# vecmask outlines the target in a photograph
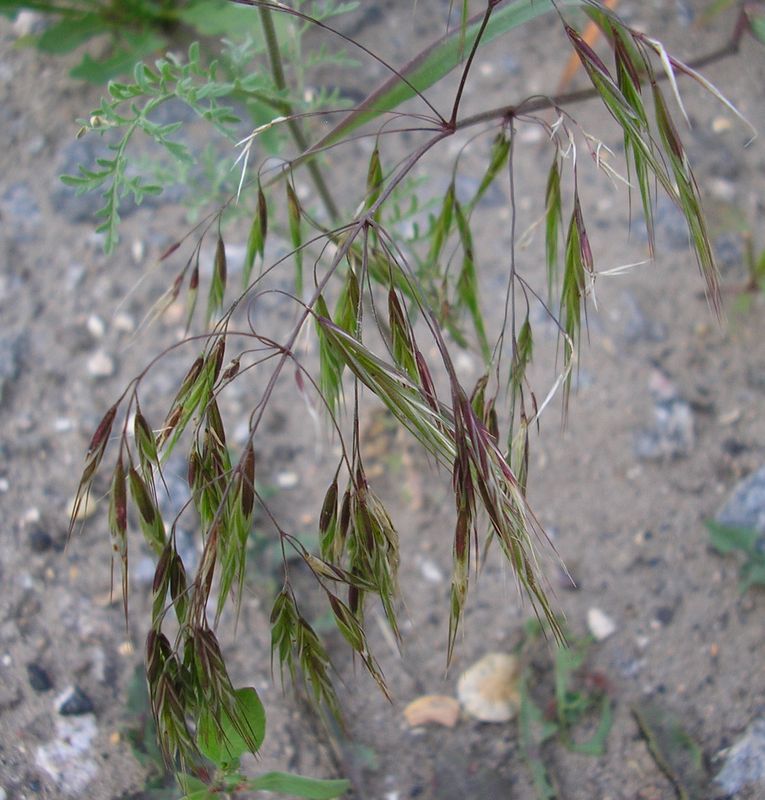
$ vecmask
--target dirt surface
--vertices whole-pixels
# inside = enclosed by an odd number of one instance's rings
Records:
[[[703,522],[715,515],[736,485],[765,462],[765,303],[756,295],[745,311],[735,290],[746,279],[742,243],[731,220],[740,217],[760,238],[765,198],[765,152],[762,138],[745,148],[748,132],[696,86],[682,86],[693,127],[685,136],[703,191],[722,265],[726,319],[719,325],[709,309],[679,214],[660,201],[657,214],[657,260],[621,276],[599,278],[567,425],[561,430],[559,404],[552,404],[531,444],[531,502],[577,585],[573,591],[549,563],[558,605],[574,637],[586,636],[588,612],[598,608],[614,623],[614,633],[590,648],[587,673],[601,680],[612,700],[614,721],[603,757],[579,756],[552,740],[542,752],[563,799],[655,800],[675,797],[675,789],[650,754],[630,708],[649,699],[676,715],[701,748],[712,774],[719,771],[723,754],[765,710],[762,589],[739,594],[736,559],[714,554]],[[119,604],[110,600],[109,546],[103,502],[65,550],[66,509],[75,489],[82,454],[98,421],[134,374],[182,333],[182,310],[174,309],[145,333],[134,335],[148,308],[174,276],[173,264],[156,267],[160,252],[188,227],[182,207],[162,201],[126,216],[121,247],[106,258],[89,216],[94,209],[62,192],[56,177],[88,153],[74,143],[75,119],[97,104],[98,92],[71,81],[61,63],[13,46],[18,31],[0,19],[0,123],[5,145],[0,155],[0,531],[0,798],[153,798],[125,733],[127,693],[145,638],[152,564],[135,542],[130,623],[126,631]],[[445,677],[453,508],[448,475],[440,474],[370,405],[366,419],[367,466],[377,492],[389,503],[401,537],[402,655],[395,653],[374,606],[368,612],[369,639],[395,698],[388,703],[334,634],[328,634],[348,721],[346,737],[328,735],[270,673],[269,595],[278,585],[277,560],[266,545],[258,549],[236,636],[229,615],[220,629],[235,683],[255,685],[267,708],[269,732],[257,769],[281,768],[319,776],[348,776],[360,800],[534,798],[515,723],[488,724],[462,716],[454,728],[407,726],[403,706],[422,694],[455,695],[459,672],[489,651],[513,651],[531,611],[520,602],[510,571],[493,550],[472,591],[452,667]],[[310,535],[333,461],[332,446],[315,429],[289,379],[277,390],[257,446],[262,485],[276,489],[271,505],[285,528]],[[564,43],[551,17],[488,50],[469,86],[465,111],[498,105],[554,87],[565,61]],[[628,239],[630,211],[623,193],[581,157],[581,189],[596,259],[602,269],[642,260],[647,249],[637,221]],[[370,5],[343,23],[361,40],[399,64],[426,33],[441,29],[445,5],[420,1],[414,23],[409,2]],[[711,29],[693,27],[704,2],[620,3],[627,20],[660,36],[671,51],[685,58],[721,45],[732,22],[723,16]],[[480,206],[475,219],[484,306],[493,331],[501,320],[508,245],[508,187],[500,181]],[[764,131],[765,50],[749,40],[738,57],[710,66],[707,74],[760,131]],[[520,232],[538,216],[549,157],[533,127],[519,127],[515,163]],[[188,347],[147,377],[143,401],[147,414],[160,419],[195,351]],[[533,378],[542,397],[554,379],[556,333],[539,307],[532,311],[537,347]],[[452,159],[469,141],[458,136],[420,166],[432,197],[446,189]],[[364,183],[368,142],[332,154],[332,165],[351,185]],[[619,153],[619,137],[603,111],[590,103],[572,110],[583,125]],[[239,383],[225,402],[226,419],[247,418],[251,398],[268,378],[257,374]],[[490,137],[481,137],[462,153],[460,175],[468,192],[480,177]],[[294,310],[271,297],[256,310],[273,335],[287,335]],[[549,699],[549,649],[543,646],[528,654],[540,704]],[[540,282],[543,246],[540,231],[518,255],[520,271]],[[480,357],[466,351],[456,362],[467,385],[479,378]],[[182,460],[168,467],[181,495],[185,467]],[[731,793],[712,783],[698,796],[719,799]],[[739,798],[765,797],[763,785],[740,789]],[[448,108],[448,87],[432,94],[439,107]],[[346,74],[337,81],[350,93],[359,87]]]

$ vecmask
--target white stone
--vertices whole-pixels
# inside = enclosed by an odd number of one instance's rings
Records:
[[[140,264],[143,262],[145,254],[145,245],[142,239],[134,239],[131,245],[131,255],[135,264]]]
[[[519,686],[521,669],[518,661],[513,655],[497,652],[488,654],[465,670],[459,678],[457,690],[458,698],[466,713],[480,721],[497,723],[506,722],[514,718],[520,706],[520,693]]]
[[[31,35],[39,25],[43,18],[41,14],[37,12],[27,10],[23,10],[18,13],[13,24],[13,28],[14,34],[20,38]]]
[[[49,774],[64,795],[84,797],[83,791],[98,773],[98,766],[94,759],[87,757],[93,749],[93,741],[98,732],[94,715],[86,714],[79,716],[56,719],[56,738],[45,745],[38,747],[36,757],[36,765]]]
[[[97,314],[91,314],[87,320],[87,328],[89,332],[94,338],[99,339],[103,337],[105,332],[105,323]]]
[[[612,635],[617,629],[616,623],[607,615],[601,610],[597,608],[590,608],[587,613],[587,625],[593,637],[598,641],[603,641]]]
[[[87,365],[87,369],[90,375],[97,378],[103,378],[112,376],[115,371],[115,364],[113,358],[103,351],[99,350],[88,359]]]
[[[299,482],[299,477],[296,472],[286,471],[278,474],[276,478],[277,486],[281,489],[290,489],[296,487]]]
[[[444,575],[436,563],[430,559],[422,558],[419,564],[420,570],[423,577],[428,583],[438,584],[444,582]]]
[[[114,315],[113,322],[114,328],[118,331],[124,333],[131,333],[134,331],[136,326],[135,321],[132,316],[124,312],[120,312]]]

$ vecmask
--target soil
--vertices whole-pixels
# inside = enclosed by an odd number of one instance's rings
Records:
[[[765,297],[752,294],[745,309],[739,288],[746,279],[741,221],[760,247],[765,194],[765,147],[711,98],[686,81],[681,88],[694,127],[683,133],[704,195],[722,267],[725,319],[714,319],[678,213],[664,202],[657,205],[657,260],[617,276],[599,277],[565,429],[555,401],[531,441],[530,501],[577,586],[572,590],[553,559],[546,564],[571,636],[586,636],[588,612],[599,608],[614,624],[614,633],[589,648],[586,675],[608,691],[615,716],[604,756],[573,753],[555,738],[541,750],[562,799],[643,800],[676,797],[676,789],[652,756],[631,709],[649,700],[676,716],[700,747],[711,773],[719,771],[723,754],[765,710],[763,590],[738,591],[738,560],[714,553],[705,527],[737,484],[765,462]],[[121,246],[107,258],[87,206],[61,191],[57,178],[83,155],[73,144],[77,118],[96,106],[99,92],[69,79],[63,62],[14,45],[18,32],[5,19],[0,22],[0,123],[5,144],[0,156],[0,510],[0,798],[150,798],[147,764],[137,761],[125,729],[137,723],[126,698],[146,635],[151,563],[135,541],[129,626],[110,594],[109,543],[103,502],[65,548],[67,513],[87,443],[103,413],[147,361],[182,335],[183,310],[174,308],[145,332],[135,333],[148,308],[172,280],[179,263],[157,261],[163,250],[190,227],[182,206],[163,200],[125,215]],[[354,797],[372,800],[536,797],[515,722],[490,725],[462,716],[455,727],[408,727],[401,709],[422,694],[455,695],[458,674],[489,651],[513,652],[532,610],[520,600],[511,573],[494,548],[472,590],[452,666],[445,670],[453,507],[448,482],[371,403],[365,415],[367,466],[377,492],[388,503],[401,536],[402,653],[396,652],[374,605],[368,611],[369,639],[395,699],[389,704],[335,634],[326,633],[348,722],[345,734],[325,731],[297,698],[270,675],[269,596],[278,585],[278,559],[265,544],[257,550],[236,633],[230,613],[219,631],[236,685],[255,685],[268,711],[268,734],[260,759],[247,767],[351,779]],[[314,426],[290,377],[278,387],[257,443],[260,482],[275,489],[270,505],[284,528],[309,535],[334,464],[332,443]],[[470,81],[464,111],[496,106],[554,87],[568,55],[554,19],[545,17],[489,49]],[[580,154],[580,188],[597,263],[603,270],[645,259],[645,237],[622,192]],[[446,3],[419,1],[415,19],[409,1],[366,6],[341,24],[396,64],[443,24]],[[708,28],[696,24],[706,1],[625,3],[619,8],[634,25],[656,33],[682,59],[723,44],[732,20],[724,15]],[[509,192],[506,179],[489,192],[473,218],[488,326],[498,330],[508,264]],[[759,130],[765,130],[763,46],[747,39],[739,56],[708,66],[706,74]],[[533,126],[519,126],[514,175],[521,233],[538,216],[549,156]],[[490,138],[462,136],[420,165],[428,196],[444,192],[457,154],[465,192],[481,177]],[[196,354],[191,345],[148,375],[143,396],[149,418],[162,419],[176,383]],[[537,346],[532,377],[540,400],[555,378],[556,331],[539,307],[531,310]],[[340,186],[363,186],[370,143],[364,140],[329,155]],[[258,374],[236,384],[224,407],[227,420],[245,420],[268,375]],[[583,126],[619,153],[620,139],[605,112],[591,102],[571,110]],[[271,295],[255,308],[259,319],[275,337],[287,335],[294,309]],[[550,700],[550,644],[526,651],[540,704]],[[518,252],[518,268],[536,282],[543,276],[541,232]],[[456,361],[467,386],[480,377],[480,356],[467,350]],[[181,460],[167,467],[181,494],[185,467]],[[448,109],[450,87],[437,87],[429,97]],[[698,796],[722,799],[726,792],[711,781]],[[404,152],[409,140],[383,151],[389,162]],[[360,88],[343,72],[337,81],[350,95]],[[739,798],[762,797],[762,786],[740,790]],[[259,523],[264,540],[274,536],[264,518]],[[247,433],[232,421],[234,443]],[[319,604],[305,613],[321,620]]]

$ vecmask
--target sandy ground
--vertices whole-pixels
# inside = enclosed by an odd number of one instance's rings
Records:
[[[542,753],[562,799],[630,800],[675,797],[675,789],[651,756],[630,709],[649,700],[675,714],[702,749],[711,774],[751,723],[765,716],[761,590],[739,593],[736,557],[722,558],[711,549],[704,521],[715,515],[735,487],[765,461],[765,316],[760,295],[743,310],[737,288],[745,277],[739,219],[761,240],[765,154],[761,138],[745,149],[748,132],[694,86],[682,87],[694,128],[684,135],[704,193],[722,266],[726,317],[719,325],[708,307],[682,224],[671,207],[659,204],[657,260],[620,277],[601,278],[565,431],[554,405],[531,443],[530,501],[578,585],[570,592],[550,567],[557,603],[574,637],[587,634],[587,613],[599,608],[614,624],[613,634],[589,649],[588,675],[602,676],[613,706],[614,723],[601,758],[574,754],[555,740]],[[121,248],[106,258],[84,207],[60,190],[57,176],[88,154],[74,140],[75,120],[96,104],[98,93],[68,79],[60,62],[14,47],[15,31],[4,20],[0,26],[0,124],[6,145],[0,153],[0,502],[3,544],[0,560],[0,798],[156,798],[126,736],[128,686],[141,657],[152,565],[134,550],[130,625],[126,631],[119,605],[110,601],[109,545],[102,507],[64,551],[67,510],[86,443],[104,411],[149,357],[176,340],[183,320],[172,313],[135,340],[135,327],[174,274],[172,264],[157,268],[158,255],[188,226],[182,208],[165,201],[127,216]],[[454,695],[459,672],[489,651],[513,651],[531,611],[520,602],[511,576],[494,551],[472,592],[452,668],[444,675],[453,517],[448,475],[438,473],[370,407],[365,428],[376,489],[389,502],[401,535],[402,655],[393,653],[373,607],[368,616],[370,642],[395,697],[389,704],[331,633],[327,640],[339,672],[349,726],[345,740],[329,737],[293,696],[271,680],[268,625],[269,597],[278,582],[276,562],[266,545],[257,550],[237,635],[226,618],[221,633],[236,683],[255,685],[268,709],[269,733],[258,768],[280,768],[329,777],[346,774],[363,800],[535,797],[515,723],[487,724],[462,716],[454,728],[407,726],[403,706],[423,693]],[[263,484],[275,488],[272,506],[287,528],[309,533],[332,465],[330,444],[322,444],[291,385],[279,387],[257,446]],[[532,24],[525,35],[491,48],[470,83],[466,109],[497,105],[553,87],[564,62],[562,41],[547,18]],[[596,258],[603,269],[643,259],[645,243],[621,192],[583,163],[581,186]],[[499,182],[475,217],[485,315],[495,330],[501,318],[509,214],[507,186]],[[704,30],[692,27],[700,2],[621,3],[629,21],[656,33],[682,58],[723,43],[730,19]],[[345,21],[358,37],[399,64],[413,47],[407,33],[425,34],[444,5],[421,2],[413,25],[409,3],[383,4]],[[764,129],[765,50],[750,40],[738,57],[709,67],[708,76],[760,130]],[[515,162],[521,223],[533,221],[543,190],[539,177],[550,159],[532,129],[520,128]],[[147,379],[146,408],[159,418],[194,352],[188,348]],[[555,334],[537,308],[535,379],[543,395],[554,378]],[[452,159],[468,141],[465,136],[419,167],[431,196],[446,188]],[[602,110],[590,103],[573,110],[578,120],[619,152],[619,138]],[[370,150],[364,142],[332,155],[332,166],[352,184],[364,175],[351,159]],[[549,650],[542,646],[529,655],[540,703],[549,698]],[[518,254],[520,270],[538,282],[543,271],[540,233]],[[468,187],[481,174],[486,136],[463,153],[460,174]],[[227,398],[226,413],[247,419],[249,397],[265,379],[258,375]],[[286,331],[292,312],[274,301],[259,312],[275,331]],[[467,352],[457,359],[461,377],[468,385],[479,377],[480,358]],[[74,714],[60,713],[72,687],[80,687]],[[711,782],[698,796],[719,799],[730,794]],[[762,786],[740,789],[736,798],[765,797]],[[185,465],[171,462],[170,473],[181,484]],[[433,92],[434,102],[448,104],[446,88]],[[346,75],[337,81],[351,93],[355,83]]]

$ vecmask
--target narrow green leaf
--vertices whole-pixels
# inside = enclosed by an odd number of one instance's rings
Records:
[[[761,535],[755,529],[724,525],[713,520],[709,520],[705,523],[708,530],[713,547],[720,553],[727,554],[740,549],[748,554],[754,552]]]
[[[311,800],[330,800],[341,796],[350,789],[350,783],[345,780],[324,780],[309,778],[287,773],[271,772],[250,780],[248,785],[250,789],[278,793]]]
[[[292,164],[293,168],[308,157],[328,146],[347,137],[354,130],[398,106],[415,95],[415,90],[423,92],[461,64],[464,52],[469,52],[475,41],[486,12],[481,11],[466,22],[448,32],[439,40],[423,51],[404,68],[401,74],[409,83],[403,82],[398,75],[394,75],[374,91],[339,123],[309,151],[309,155],[300,158]],[[533,19],[552,10],[555,5],[550,0],[515,0],[495,8],[484,31],[482,42],[484,46]],[[560,0],[555,7],[572,7],[586,5],[589,0]]]
[[[81,14],[75,17],[66,17],[47,28],[38,38],[36,44],[41,51],[58,55],[70,52],[94,36],[105,33],[108,29],[108,23],[102,14],[90,13],[92,14]]]

